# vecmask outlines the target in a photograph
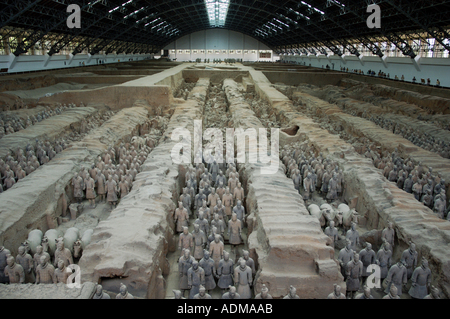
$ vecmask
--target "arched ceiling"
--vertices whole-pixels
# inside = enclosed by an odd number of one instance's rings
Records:
[[[50,55],[57,53],[64,47],[74,42],[73,55],[88,49],[91,55],[102,51],[111,52],[139,52],[143,53],[158,52],[166,45],[187,34],[219,26],[211,25],[206,2],[210,2],[210,8],[222,1],[227,8],[225,21],[219,27],[244,33],[257,39],[278,52],[311,51],[311,47],[330,49],[335,54],[342,54],[343,47],[353,54],[360,55],[354,43],[362,43],[376,54],[383,56],[373,39],[381,37],[394,44],[406,55],[414,57],[405,34],[411,33],[420,34],[425,38],[434,38],[448,50],[450,49],[448,42],[449,35],[447,31],[450,24],[450,2],[441,0],[312,0],[303,1],[283,0],[131,0],[2,0],[0,8],[0,32],[3,39],[13,34],[14,30],[26,30],[17,42],[12,53],[16,55],[25,53],[37,43],[50,39],[47,49]],[[369,4],[378,4],[381,10],[381,29],[369,29],[366,22],[370,14],[366,11]],[[77,4],[81,9],[81,29],[69,29],[66,24],[69,14],[66,9],[71,4]]]

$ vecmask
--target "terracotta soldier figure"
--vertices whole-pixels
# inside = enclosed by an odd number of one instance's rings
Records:
[[[96,195],[95,190],[95,182],[93,178],[89,176],[88,176],[85,181],[86,193],[86,197],[89,201],[92,208],[94,208],[96,207],[95,202]]]
[[[342,248],[339,253],[338,257],[338,261],[340,265],[341,269],[341,273],[344,277],[345,280],[347,278],[346,267],[349,261],[352,260],[354,253],[353,249],[351,249],[351,243],[348,239],[346,242],[346,247]]]
[[[210,255],[211,257],[215,262],[215,268],[218,269],[220,260],[223,258],[224,254],[224,244],[220,239],[220,235],[216,234],[214,241],[210,243],[209,250]],[[228,287],[226,285],[226,287],[224,289]]]
[[[245,208],[242,205],[242,204],[241,200],[238,200],[236,205],[233,209],[233,213],[235,213],[236,214],[238,219],[241,220],[241,224],[244,225],[245,218],[246,216],[245,212]]]
[[[255,296],[255,299],[273,299],[273,298],[269,293],[269,289],[265,286],[267,285],[263,284],[261,290],[261,292]]]
[[[232,213],[232,205],[234,201],[233,198],[232,193],[231,195],[230,190],[231,189],[227,188],[225,193],[222,197],[222,202],[225,207],[225,212],[228,218],[231,217]]]
[[[188,271],[192,266],[194,262],[196,262],[193,256],[191,256],[190,251],[189,249],[184,249],[183,254],[183,256],[179,259],[178,264],[178,268],[180,276],[179,283],[179,289],[181,290],[183,297],[185,293],[185,290],[189,290],[190,288],[188,282]]]
[[[108,203],[115,207],[118,200],[117,193],[118,193],[118,189],[117,184],[115,180],[114,181],[111,175],[108,177],[108,181],[106,182],[107,198]]]
[[[334,291],[328,295],[327,299],[346,299],[346,297],[341,291],[341,286],[334,284]]]
[[[428,261],[423,257],[421,266],[416,268],[413,273],[411,279],[412,284],[410,289],[408,292],[411,297],[417,299],[421,299],[425,298],[428,294],[428,288],[430,287],[432,278],[430,269],[428,266]]]
[[[229,286],[229,291],[225,293],[222,295],[222,299],[241,299],[240,295],[236,292],[236,288],[233,286]]]
[[[245,260],[241,259],[238,267],[235,268],[234,273],[234,282],[236,286],[237,284],[237,291],[240,295],[242,300],[243,299],[249,299],[251,298],[252,276],[252,272],[250,268],[246,264]]]
[[[243,243],[242,236],[241,238],[242,224],[241,222],[238,218],[237,220],[237,216],[234,212],[232,215],[232,219],[229,221],[228,226],[228,234],[229,242],[232,246],[232,249],[235,250],[237,245],[239,245]],[[242,293],[241,296],[242,298]]]
[[[30,254],[29,255],[26,251],[25,246],[20,246],[18,249],[18,254],[16,257],[16,263],[20,264],[22,267],[25,273],[25,283],[33,283],[35,282],[34,267],[33,259]]]
[[[380,267],[380,280],[384,280],[387,276],[390,266],[391,268],[392,253],[390,244],[386,242],[383,247],[378,250],[377,255],[377,263]]]
[[[241,183],[238,183],[236,189],[235,187],[233,195],[235,202],[234,204],[237,205],[237,204],[240,200],[242,204],[243,201],[244,199],[244,189],[242,187]]]
[[[356,299],[374,299],[374,298],[371,294],[371,289],[367,286],[365,285],[363,288],[363,293],[357,294],[355,298]]]
[[[57,279],[55,275],[55,269],[47,260],[45,256],[41,256],[40,260],[40,264],[37,266],[36,271],[36,279],[35,283],[38,284],[50,284],[57,283]],[[63,264],[65,263],[61,260],[59,261]],[[67,281],[63,282],[66,283]]]
[[[234,266],[234,262],[229,258],[229,254],[226,250],[223,253],[223,259],[220,260],[216,268],[216,278],[218,278],[218,281],[217,286],[221,288],[223,292],[232,284],[233,284]]]
[[[203,253],[205,246],[206,248],[207,241],[205,233],[200,229],[200,225],[198,224],[194,224],[194,230],[192,233],[192,235],[194,243],[194,251],[193,255],[196,260],[199,260],[203,258]]]
[[[255,264],[254,260],[250,257],[249,252],[250,251],[244,250],[242,251],[243,255],[243,256],[239,258],[238,263],[239,264],[241,259],[245,260],[246,264],[246,265],[250,267],[252,271],[252,276],[254,276],[256,275],[256,271]]]
[[[97,194],[101,196],[101,201],[104,202],[105,202],[106,187],[106,179],[102,172],[101,173],[100,169],[97,169],[97,172],[95,180],[97,189]]]
[[[291,285],[289,288],[289,293],[282,299],[300,299],[300,298],[296,293],[296,288]]]
[[[356,223],[352,222],[351,227],[347,232],[346,235],[346,239],[350,240],[351,244],[351,248],[356,251],[357,247],[359,244],[359,233],[356,229]]]
[[[61,237],[61,239],[57,242],[57,248],[54,254],[54,267],[56,264],[56,267],[59,260],[60,259],[64,261],[66,267],[72,264],[73,264],[73,259],[71,251],[67,248],[64,247],[64,242]]]
[[[120,290],[119,294],[116,295],[116,299],[134,299],[134,296],[128,292],[127,286],[121,283],[120,288]]]
[[[391,286],[396,286],[398,295],[402,295],[402,289],[403,285],[406,285],[407,281],[407,276],[406,261],[402,259],[396,264],[392,265],[388,272],[388,274],[385,280],[387,286],[384,293],[388,293],[390,290]]]
[[[334,248],[335,246],[335,244],[339,239],[338,229],[333,226],[335,225],[334,221],[330,221],[329,224],[328,228],[327,226],[324,232],[331,240],[331,244],[330,246]]]
[[[418,254],[415,248],[415,244],[414,243],[410,243],[410,247],[408,249],[404,250],[402,254],[401,259],[405,260],[406,264],[407,274],[407,278],[410,279],[414,270],[417,266],[417,262]]]
[[[3,246],[0,246],[0,284],[4,284],[9,283],[9,279],[5,273],[5,268],[7,265],[7,259],[11,254],[11,252]]]
[[[346,279],[347,289],[347,295],[350,296],[350,299],[353,299],[353,295],[359,290],[361,277],[363,273],[363,264],[359,259],[359,254],[355,253],[352,260],[347,263],[346,267],[347,281]]]
[[[74,189],[74,197],[77,201],[80,205],[82,201],[84,196],[83,190],[85,189],[85,185],[82,177],[75,173],[74,177],[72,181],[72,185]]]
[[[200,260],[199,265],[205,272],[205,283],[204,287],[208,292],[212,291],[216,287],[216,283],[214,278],[216,273],[215,265],[214,261],[211,257],[210,259],[210,254],[208,250],[204,250],[203,256],[204,257]]]
[[[67,268],[62,260],[60,259],[58,262],[57,268],[55,269],[54,267],[54,274],[56,282],[57,283],[62,283],[66,284],[70,275],[72,275],[72,271]],[[52,266],[52,267],[54,266],[50,265],[48,266]]]
[[[111,298],[108,294],[103,291],[103,289],[102,285],[98,284],[97,283],[96,290],[96,291],[92,298],[93,299],[111,299]]]
[[[366,242],[366,248],[361,250],[359,254],[360,259],[363,265],[362,277],[364,281],[369,275],[367,272],[367,268],[369,265],[376,264],[376,254],[374,250],[373,251],[372,246],[370,243]]]
[[[183,227],[190,225],[189,224],[189,216],[187,211],[182,202],[178,202],[178,208],[175,210],[174,215],[174,221],[176,225],[176,231],[179,233],[183,232]]]
[[[125,176],[122,176],[118,186],[119,187],[120,197],[121,199],[126,196],[129,192],[130,191],[130,187],[127,181]]]
[[[194,299],[194,296],[198,294],[199,293],[199,289],[201,285],[204,286],[205,284],[205,273],[203,269],[204,268],[199,267],[198,261],[194,261],[192,264],[191,268],[188,269],[187,278],[188,276],[188,289],[190,289],[189,298],[190,299]]]
[[[393,223],[391,222],[389,222],[387,227],[383,229],[382,234],[382,238],[385,238],[388,243],[390,244],[392,250],[394,247],[394,245],[395,231],[393,227]]]
[[[183,255],[184,253],[184,249],[189,249],[191,252],[194,248],[194,243],[193,236],[190,232],[189,234],[188,228],[187,226],[183,226],[183,232],[179,235],[179,239],[178,248],[180,250],[180,254]]]
[[[9,276],[9,283],[12,284],[21,284],[25,283],[25,273],[23,267],[19,264],[15,262],[15,258],[13,256],[9,256],[7,259],[7,264],[5,267],[4,273],[8,278]]]

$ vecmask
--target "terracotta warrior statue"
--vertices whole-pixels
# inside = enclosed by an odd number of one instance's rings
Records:
[[[367,286],[365,285],[363,289],[363,293],[356,295],[355,299],[374,299],[374,298],[371,294],[371,289]]]
[[[273,298],[269,293],[269,289],[265,286],[267,285],[263,284],[261,290],[261,292],[255,296],[255,299],[273,299]]]
[[[90,204],[91,207],[94,208],[96,207],[95,202],[96,195],[95,188],[95,182],[93,178],[89,176],[88,176],[85,181],[86,194],[86,198],[89,200]]]
[[[4,284],[9,283],[9,279],[7,275],[5,275],[5,268],[7,265],[7,259],[11,254],[11,252],[3,246],[0,246],[0,284]]]
[[[239,263],[239,266],[235,268],[234,273],[234,283],[238,286],[237,291],[241,297],[241,299],[250,299],[251,297],[251,288],[253,283],[252,280],[252,270],[246,264],[245,260],[241,259]]]
[[[18,254],[16,257],[16,263],[20,264],[22,267],[25,273],[25,283],[33,283],[35,282],[34,267],[33,259],[30,254],[29,255],[26,251],[25,246],[20,246],[18,249]]]
[[[192,235],[194,243],[194,251],[193,255],[196,260],[199,260],[203,258],[204,248],[206,247],[207,241],[206,234],[200,229],[200,225],[198,224],[194,224],[194,230],[192,233]]]
[[[391,286],[396,286],[398,295],[401,295],[403,286],[406,286],[407,282],[407,276],[406,261],[402,259],[396,264],[392,265],[388,272],[388,274],[385,280],[387,286],[384,293],[388,294],[391,288]]]
[[[38,284],[50,284],[57,283],[57,279],[55,275],[55,268],[47,261],[46,256],[41,256],[40,260],[40,264],[37,266],[36,271],[36,279],[35,283]],[[59,262],[63,265],[64,265],[64,263],[61,259]],[[64,281],[65,284],[68,281]]]
[[[103,289],[102,285],[98,284],[97,284],[95,293],[94,294],[92,298],[93,299],[111,299],[111,298],[108,294],[103,291]]]
[[[334,291],[328,295],[327,299],[346,299],[346,297],[341,291],[341,286],[334,284]]]
[[[351,249],[351,243],[348,239],[346,242],[346,247],[342,248],[339,253],[338,257],[338,261],[340,265],[341,269],[341,273],[344,277],[345,280],[347,278],[346,267],[349,261],[352,260],[354,253],[353,249]]]
[[[182,202],[178,202],[178,208],[175,210],[174,215],[174,221],[176,225],[176,231],[179,233],[183,232],[183,227],[187,227],[189,224],[189,216],[187,211]]]
[[[214,278],[216,274],[215,264],[213,259],[211,257],[210,259],[210,254],[208,250],[204,250],[203,257],[199,262],[199,266],[204,270],[205,274],[205,283],[204,287],[206,291],[210,292],[211,291],[216,287],[216,283]]]
[[[204,286],[200,285],[199,289],[199,293],[195,295],[193,299],[212,299],[211,295],[207,293],[206,292],[206,288]]]
[[[363,270],[363,264],[359,259],[359,254],[355,253],[352,260],[347,263],[346,267],[347,281],[346,279],[347,291],[347,295],[351,298],[349,299],[353,299],[354,294],[359,290],[360,286],[360,281],[362,276]]]
[[[189,249],[191,252],[194,248],[194,242],[193,237],[191,233],[189,233],[187,225],[183,227],[183,232],[179,235],[179,239],[178,248],[180,251],[180,255],[181,257],[184,253],[184,249]]]
[[[218,278],[218,282],[217,285],[222,289],[223,293],[224,293],[227,288],[231,285],[233,284],[234,267],[234,263],[229,257],[229,253],[225,251],[224,251],[223,255],[223,259],[221,259],[216,268],[216,278]]]
[[[224,250],[224,244],[220,239],[220,235],[216,233],[214,241],[210,243],[209,250],[210,255],[211,257],[215,262],[215,268],[218,269],[219,267],[219,263],[224,256],[225,251]],[[224,290],[226,288],[229,286],[225,286]]]
[[[108,203],[109,203],[114,207],[116,206],[118,199],[117,195],[118,191],[118,187],[116,181],[114,180],[113,179],[111,174],[108,178],[108,181],[106,182],[107,198]]]
[[[222,299],[241,299],[240,295],[236,292],[236,288],[233,286],[229,286],[229,291],[227,292],[222,295]]]
[[[300,298],[296,293],[296,288],[291,285],[289,288],[289,293],[282,299],[300,299]]]
[[[352,222],[351,227],[347,232],[346,235],[346,239],[350,240],[351,244],[351,248],[355,251],[359,245],[359,233],[356,229],[356,223]]]
[[[387,227],[383,229],[382,234],[382,238],[385,238],[388,243],[390,244],[392,250],[394,247],[394,245],[395,231],[393,227],[393,223],[391,222],[389,222]]]
[[[386,242],[383,246],[377,253],[377,263],[380,267],[380,280],[384,280],[387,276],[390,266],[391,268],[392,260],[392,253],[390,244]]]
[[[416,268],[417,264],[418,254],[415,248],[415,244],[411,242],[409,248],[405,250],[402,254],[401,259],[405,260],[406,264],[407,274],[407,278],[410,279],[415,268]]]
[[[66,284],[69,277],[72,273],[72,271],[67,268],[62,260],[60,259],[58,262],[58,266],[54,271],[56,282],[57,283],[61,282],[62,283]]]
[[[245,209],[242,205],[242,204],[241,200],[238,200],[236,205],[233,209],[233,213],[235,213],[236,214],[238,219],[241,220],[241,224],[243,225],[245,220],[246,215],[245,213]]]
[[[364,281],[369,275],[367,272],[367,267],[372,264],[376,264],[376,254],[374,250],[373,251],[372,246],[370,243],[366,242],[366,247],[359,252],[359,256],[363,266],[362,277]]]
[[[54,254],[54,266],[57,266],[59,259],[63,260],[66,267],[72,264],[73,264],[73,259],[71,251],[67,248],[64,247],[64,242],[61,238],[57,243],[57,248]]]
[[[232,215],[232,219],[229,221],[228,226],[228,234],[229,242],[232,246],[232,249],[235,250],[237,245],[239,245],[243,243],[242,236],[241,238],[242,224],[241,222],[238,218],[237,220],[237,216],[234,212]],[[241,293],[241,297],[244,298],[242,295]]]
[[[13,256],[9,256],[7,259],[7,264],[5,267],[4,273],[8,278],[9,276],[9,283],[12,284],[21,284],[25,283],[25,273],[23,267],[19,264],[15,262],[15,258]]]
[[[431,285],[432,276],[430,268],[428,266],[428,261],[423,257],[421,266],[416,268],[413,273],[411,279],[412,284],[410,289],[408,292],[411,297],[415,299],[424,299],[428,294],[428,290]]]
[[[187,273],[188,281],[188,289],[190,289],[189,298],[190,299],[194,299],[194,296],[198,294],[199,292],[200,285],[204,286],[205,284],[205,272],[199,265],[197,261],[193,261],[191,268],[189,268]]]
[[[180,276],[179,283],[179,288],[182,293],[183,298],[185,294],[185,290],[189,290],[190,288],[188,282],[188,271],[192,266],[194,262],[196,262],[194,257],[190,255],[190,250],[188,249],[184,249],[183,254],[183,256],[179,258],[178,264],[178,268]]]
[[[121,283],[120,288],[120,290],[119,294],[116,295],[116,299],[134,299],[134,296],[128,292],[127,286]]]

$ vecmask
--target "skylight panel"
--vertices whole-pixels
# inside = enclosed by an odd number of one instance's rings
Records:
[[[223,27],[225,24],[226,19],[229,5],[229,0],[205,0],[205,5],[208,13],[210,24],[211,26],[216,27]]]

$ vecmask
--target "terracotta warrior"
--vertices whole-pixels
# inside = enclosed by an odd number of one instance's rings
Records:
[[[188,282],[188,271],[192,266],[194,262],[196,262],[194,257],[190,255],[190,250],[186,248],[183,252],[183,256],[179,258],[178,264],[178,268],[180,276],[179,283],[179,288],[182,293],[183,298],[185,294],[185,290],[189,290],[190,288]]]
[[[235,201],[234,205],[235,204],[236,206],[238,202],[241,201],[241,203],[243,202],[244,198],[244,189],[242,188],[242,184],[239,182],[234,190],[233,196]]]
[[[417,299],[424,299],[428,294],[428,289],[430,288],[432,277],[431,271],[428,265],[428,261],[423,257],[421,266],[416,268],[413,273],[411,279],[412,284],[410,289],[408,292],[411,297]]]
[[[97,172],[95,180],[97,188],[97,193],[100,197],[101,195],[101,202],[105,202],[106,190],[106,179],[104,175],[100,170],[101,169],[97,169]]]
[[[340,265],[341,269],[341,273],[344,277],[345,280],[347,278],[346,267],[348,263],[352,260],[354,253],[353,249],[351,249],[351,243],[348,239],[346,242],[346,247],[342,248],[339,253],[338,257],[338,261]]]
[[[229,253],[225,250],[223,254],[223,259],[221,259],[216,268],[216,278],[218,278],[218,281],[217,286],[222,289],[223,293],[224,293],[227,288],[231,285],[233,284],[234,267],[234,263],[229,257]]]
[[[34,267],[33,259],[30,254],[28,254],[25,248],[25,246],[20,246],[18,249],[18,254],[16,257],[16,263],[20,264],[22,267],[25,273],[25,283],[33,283],[35,282]]]
[[[223,236],[225,229],[225,221],[224,223],[223,219],[220,219],[219,214],[215,213],[214,215],[214,219],[211,222],[211,228],[214,227],[218,228],[217,229],[217,233]]]
[[[431,293],[424,297],[423,299],[441,299],[440,297],[440,293],[439,289],[432,285],[431,288]]]
[[[363,291],[363,293],[356,295],[355,299],[374,299],[374,298],[371,294],[371,290],[368,286],[364,286]]]
[[[64,242],[62,239],[57,242],[57,248],[54,254],[54,266],[57,266],[59,259],[63,260],[66,267],[72,264],[73,264],[73,259],[71,251],[67,248],[64,247]]]
[[[232,219],[229,221],[228,226],[228,234],[229,242],[232,246],[232,249],[235,250],[237,245],[239,245],[243,243],[242,236],[241,238],[242,224],[241,222],[238,218],[237,220],[237,216],[234,212],[232,215]],[[242,298],[242,293],[241,296]]]
[[[296,293],[296,288],[291,285],[289,288],[289,293],[282,299],[300,299],[300,298]]]
[[[9,256],[7,259],[7,264],[4,271],[5,276],[9,277],[9,283],[12,284],[21,284],[25,283],[25,273],[23,267],[19,264],[15,262],[15,258],[13,256]]]
[[[256,275],[256,271],[255,264],[254,260],[250,257],[249,252],[250,251],[244,250],[242,251],[243,255],[243,256],[239,258],[238,263],[239,264],[241,259],[245,260],[246,264],[246,265],[250,267],[252,271],[252,275],[254,276]]]
[[[130,187],[127,181],[125,176],[122,176],[118,186],[119,187],[120,197],[121,199],[127,195],[130,191]]]
[[[216,287],[216,283],[214,278],[216,274],[215,264],[213,259],[211,257],[210,259],[210,254],[208,250],[204,250],[203,257],[199,262],[199,266],[204,270],[205,274],[205,283],[204,287],[208,292],[212,291]]]
[[[226,188],[226,192],[225,193],[222,197],[222,202],[225,207],[225,213],[229,218],[232,214],[232,205],[234,201],[234,200],[229,188]]]
[[[405,260],[406,264],[407,274],[407,278],[410,279],[415,268],[416,268],[417,264],[418,254],[415,248],[415,244],[414,243],[410,243],[410,247],[408,249],[404,250],[402,254],[401,259]]]
[[[378,250],[377,255],[377,263],[380,267],[380,279],[383,280],[387,277],[388,272],[392,262],[392,254],[391,247],[389,243],[385,243],[383,247]]]
[[[240,295],[236,292],[236,288],[233,286],[229,286],[229,291],[225,293],[222,295],[222,299],[241,299]]]
[[[207,241],[205,233],[200,229],[200,225],[198,224],[194,224],[194,230],[192,233],[192,235],[194,243],[194,251],[193,255],[196,260],[199,260],[203,258],[203,253],[205,246],[206,248]]]
[[[103,289],[102,285],[98,284],[97,284],[95,293],[94,294],[92,298],[93,299],[111,299],[111,298],[108,294],[103,291]]]
[[[346,299],[346,297],[341,291],[341,286],[334,284],[334,291],[328,295],[327,299]]]
[[[188,289],[190,289],[189,298],[190,299],[194,299],[194,296],[198,294],[199,292],[200,285],[204,286],[205,284],[205,273],[203,269],[204,268],[199,267],[198,261],[194,261],[192,264],[191,268],[189,268],[187,273],[188,281]]]
[[[236,205],[233,209],[233,213],[235,213],[236,214],[238,219],[240,220],[242,225],[244,224],[245,219],[246,215],[245,213],[245,209],[242,205],[242,204],[241,200],[238,200]]]
[[[388,272],[388,274],[385,280],[387,286],[384,293],[388,294],[390,290],[391,286],[396,286],[398,295],[401,295],[403,286],[405,286],[407,282],[407,276],[406,261],[402,259],[396,264],[392,265]]]
[[[330,221],[329,224],[329,226],[325,229],[324,233],[330,238],[331,242],[330,246],[333,248],[335,247],[335,244],[339,239],[338,229],[333,226],[335,225],[334,221]]]
[[[114,181],[111,175],[108,177],[108,181],[106,182],[107,200],[111,205],[111,206],[115,207],[117,203],[118,199],[117,195],[118,191],[118,189],[117,184],[115,180]]]
[[[382,238],[385,238],[387,243],[389,243],[392,250],[394,247],[394,245],[395,231],[393,227],[393,223],[391,222],[389,222],[387,227],[383,229],[382,234]]]
[[[235,268],[234,273],[234,283],[238,286],[237,291],[240,295],[242,300],[243,299],[249,299],[251,298],[252,276],[252,270],[246,264],[245,260],[241,259],[238,267]]]
[[[68,279],[72,273],[72,271],[67,268],[62,260],[60,259],[58,262],[57,268],[55,270],[54,268],[54,273],[56,281],[56,283],[61,283],[59,282],[66,284],[68,280]],[[51,265],[50,265],[50,266],[54,267]]]
[[[4,284],[9,283],[9,279],[5,273],[5,268],[7,265],[7,259],[11,254],[11,252],[3,246],[0,246],[0,284]]]
[[[199,211],[198,215],[198,219],[195,220],[194,225],[197,224],[199,225],[200,229],[201,230],[202,230],[205,235],[205,239],[206,237],[206,235],[209,234],[210,230],[210,226],[208,220],[204,218],[204,215],[202,211]]]
[[[72,181],[72,185],[74,190],[74,197],[78,203],[79,204],[81,204],[82,201],[84,196],[83,190],[85,189],[85,185],[82,177],[77,174],[79,173],[75,173],[74,177]]]
[[[210,243],[209,250],[210,255],[211,257],[215,262],[215,268],[218,269],[219,265],[219,263],[224,256],[224,244],[220,239],[220,235],[216,234],[214,241]],[[228,287],[227,285],[224,289]]]
[[[351,298],[349,299],[353,299],[354,294],[359,290],[360,286],[360,282],[363,272],[363,264],[359,259],[359,254],[355,253],[353,258],[354,259],[347,263],[346,267],[347,281],[346,279],[347,291],[347,295]]]
[[[372,246],[371,244],[367,242],[366,244],[366,248],[361,250],[359,253],[359,257],[363,265],[362,277],[364,281],[369,275],[367,272],[367,267],[372,264],[376,264],[376,254],[374,250],[373,251]]]
[[[201,300],[204,299],[212,299],[211,295],[210,295],[206,292],[206,288],[200,284],[199,293],[195,295],[193,299]]]
[[[381,299],[400,299],[400,296],[398,294],[398,290],[397,286],[393,285],[392,285],[389,290],[389,293]]]
[[[55,275],[55,269],[47,260],[45,256],[41,256],[40,260],[40,264],[37,266],[36,271],[36,279],[35,283],[38,284],[50,284],[57,283],[57,279]],[[64,266],[64,262],[61,260],[60,261]],[[63,282],[66,283],[67,281]]]
[[[179,235],[179,239],[178,248],[180,250],[180,254],[183,255],[184,253],[183,254],[184,249],[189,249],[191,252],[194,248],[194,242],[193,237],[191,233],[189,233],[187,225],[183,227],[183,232]]]
[[[116,295],[116,299],[134,299],[134,296],[128,292],[127,286],[121,283],[120,288],[120,290],[119,294]]]
[[[351,241],[351,248],[356,251],[356,250],[359,245],[359,233],[356,229],[356,223],[352,222],[351,227],[347,232],[346,235],[346,239]]]
[[[96,193],[94,187],[95,189],[95,182],[93,178],[89,176],[88,176],[85,181],[86,193],[86,198],[89,200],[90,204],[91,207],[94,208],[96,207],[95,203]]]
[[[265,286],[267,285],[263,284],[261,290],[261,292],[255,296],[255,299],[273,299],[273,298],[269,293],[269,289]]]
[[[187,227],[189,224],[189,216],[187,211],[182,202],[178,202],[178,208],[175,210],[174,215],[174,221],[176,225],[176,231],[179,233],[183,232],[183,227]]]

